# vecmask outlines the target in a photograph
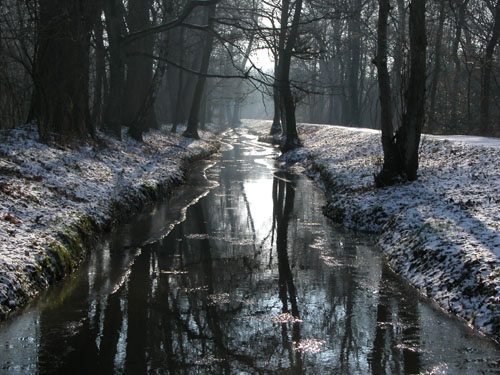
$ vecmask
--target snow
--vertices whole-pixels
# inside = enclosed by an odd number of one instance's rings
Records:
[[[445,310],[455,314],[495,340],[500,341],[500,139],[463,136],[423,136],[420,151],[419,177],[417,181],[379,189],[374,187],[374,176],[381,168],[383,159],[379,131],[368,129],[306,124],[297,127],[304,146],[280,157],[285,162],[301,162],[310,176],[325,190],[328,201],[324,212],[334,220],[349,228],[377,234],[377,242],[393,269],[404,276],[425,295],[432,298]],[[266,138],[271,122],[248,120],[244,123],[254,132]]]
[[[122,142],[99,133],[99,142],[83,146],[78,149],[53,147],[38,142],[36,128],[31,124],[12,130],[5,130],[0,133],[0,319],[26,302],[54,280],[61,278],[79,263],[86,249],[82,242],[86,237],[110,228],[121,215],[136,211],[146,202],[155,196],[167,192],[172,185],[182,181],[186,161],[207,157],[218,149],[218,142],[212,132],[200,132],[201,140],[197,141],[170,133],[168,126],[144,134],[144,143],[136,142],[123,133]]]

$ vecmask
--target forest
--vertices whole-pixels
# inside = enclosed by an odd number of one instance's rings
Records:
[[[231,126],[239,122],[242,110],[250,101],[265,103],[267,116],[274,119],[271,133],[282,132],[281,149],[285,151],[300,146],[295,121],[382,129],[385,162],[377,181],[381,186],[392,183],[395,175],[415,179],[418,166],[418,147],[421,133],[499,136],[500,102],[498,39],[500,35],[500,1],[486,0],[339,0],[334,2],[322,0],[100,0],[67,2],[62,0],[29,1],[5,0],[0,6],[0,128],[9,128],[28,122],[36,123],[41,140],[65,144],[77,144],[96,138],[96,128],[120,139],[123,129],[140,141],[144,132],[165,123],[172,124],[172,133],[180,123],[188,123],[184,136],[198,138],[197,129],[209,121]]]
[[[500,362],[500,109],[500,0],[0,0],[0,369],[9,373],[258,374],[374,374],[497,373]]]

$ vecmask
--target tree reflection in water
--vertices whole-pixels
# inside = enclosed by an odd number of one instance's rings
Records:
[[[295,188],[293,182],[294,176],[284,173],[277,172],[273,180],[273,225],[276,229],[276,249],[278,261],[279,281],[279,296],[283,306],[281,311],[285,314],[291,313],[292,321],[292,336],[290,341],[288,333],[288,322],[281,323],[283,343],[283,347],[288,350],[290,366],[293,374],[302,374],[302,366],[301,353],[295,349],[294,343],[300,343],[300,319],[295,286],[293,280],[293,276],[290,267],[288,256],[288,225],[293,212],[295,193]],[[286,180],[281,177],[282,175]]]
[[[0,341],[7,343],[1,350],[2,369],[20,369],[16,373],[104,374],[327,374],[495,373],[499,350],[481,341],[462,326],[426,305],[384,266],[380,256],[356,235],[333,228],[321,213],[322,195],[307,179],[279,169],[273,174],[272,150],[244,135],[232,141],[234,146],[207,174],[219,186],[187,210],[186,220],[176,226],[165,236],[171,226],[173,211],[178,216],[179,208],[172,203],[159,204],[151,213],[124,227],[99,251],[93,253],[87,266],[66,281],[52,288],[33,310],[35,324],[23,317],[0,330]],[[205,194],[198,183],[183,191],[191,199]],[[18,324],[33,340],[19,341],[14,327]]]

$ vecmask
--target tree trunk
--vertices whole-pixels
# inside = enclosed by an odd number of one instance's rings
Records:
[[[281,118],[279,90],[279,86],[278,81],[275,76],[273,87],[273,97],[274,111],[273,122],[270,131],[270,135],[273,136],[280,133],[282,129],[281,128]],[[275,74],[277,74],[279,68],[278,59],[279,58],[275,57]]]
[[[148,98],[151,94],[153,73],[153,59],[146,55],[152,55],[154,44],[154,36],[151,35],[132,42],[126,47],[127,53],[126,63],[127,71],[126,77],[127,77],[124,94],[124,123],[129,126],[129,134],[137,140],[141,141],[143,132],[151,128],[157,127],[153,104]],[[152,25],[149,16],[150,0],[128,0],[128,15],[127,20],[130,32],[134,32],[146,29]]]
[[[454,75],[452,84],[451,105],[451,115],[450,122],[451,126],[456,126],[458,122],[458,115],[457,110],[460,97],[459,92],[459,87],[460,79],[462,78],[460,58],[458,52],[459,47],[462,34],[462,31],[465,20],[465,12],[467,4],[470,0],[460,0],[459,4],[458,15],[456,21],[456,26],[455,37],[453,43],[452,49],[452,53],[454,65]]]
[[[103,108],[103,89],[106,78],[105,49],[103,39],[103,26],[101,18],[100,19],[101,13],[99,11],[94,30],[95,40],[95,51],[96,75],[94,85],[94,97],[92,117],[93,122],[97,125],[102,124]]]
[[[394,51],[394,61],[392,71],[392,78],[394,94],[391,100],[393,101],[393,123],[397,124],[396,129],[399,125],[401,120],[401,109],[403,106],[403,102],[405,77],[403,77],[403,73],[405,62],[405,56],[407,32],[406,33],[407,19],[407,12],[405,4],[405,0],[396,0],[398,16],[397,23],[397,33]]]
[[[491,128],[491,121],[489,112],[490,98],[490,84],[494,51],[499,39],[500,33],[500,0],[495,5],[494,23],[492,34],[487,45],[483,62],[481,86],[481,101],[480,99],[481,110],[480,115],[482,131],[483,135],[489,135]]]
[[[183,74],[183,70],[179,69],[178,81],[177,82],[176,98],[174,98],[176,104],[174,108],[172,108],[173,112],[172,122],[173,122],[171,130],[172,133],[176,133],[178,124],[181,122],[181,112],[180,107],[182,103],[182,92]],[[181,40],[181,54],[183,53],[182,49],[183,43]],[[181,56],[180,64],[182,65],[182,58]],[[183,36],[183,32],[181,35]]]
[[[201,103],[203,96],[209,64],[213,46],[213,40],[214,38],[212,29],[214,16],[216,11],[216,4],[209,5],[208,14],[208,31],[205,37],[205,42],[200,69],[200,74],[198,77],[193,98],[187,127],[183,134],[183,136],[190,138],[199,139],[198,130],[198,126]]]
[[[241,98],[236,97],[234,100],[234,106],[232,111],[232,115],[231,126],[233,127],[237,127],[241,125],[242,124],[241,119]]]
[[[123,27],[123,20],[120,7],[117,0],[104,0],[104,10],[106,21],[108,38],[109,66],[109,91],[105,106],[104,119],[104,130],[119,139],[121,138],[121,128],[123,117],[122,110],[123,106],[124,68],[124,63],[120,43]]]
[[[99,8],[96,1],[82,2],[78,1],[70,2],[59,0],[47,0],[39,2],[38,37],[38,48],[34,64],[34,74],[35,92],[33,97],[32,110],[33,115],[38,121],[38,126],[40,137],[43,141],[48,141],[53,137],[62,144],[75,142],[95,135],[95,129],[91,120],[89,104],[89,55],[91,31]]]
[[[387,32],[390,9],[390,0],[379,0],[379,13],[377,31],[377,55],[374,60],[378,73],[378,77],[381,117],[381,137],[384,159],[382,170],[375,178],[376,185],[380,187],[393,184],[401,173],[401,160],[396,142],[392,120],[392,99],[390,80],[387,61],[387,49],[388,36]]]
[[[401,144],[400,150],[404,163],[404,169],[407,179],[412,181],[417,179],[418,162],[418,154],[421,134],[425,119],[425,98],[426,76],[426,40],[425,17],[425,0],[412,0],[410,7],[409,27],[410,45],[410,74],[407,92],[406,93],[406,111],[403,115],[402,126],[400,130]]]
[[[295,109],[295,105],[291,90],[289,77],[290,71],[292,53],[298,36],[298,30],[302,8],[302,0],[296,0],[295,5],[294,13],[290,29],[290,33],[286,39],[285,48],[280,52],[279,63],[279,76],[280,98],[283,103],[286,123],[285,137],[280,148],[283,153],[301,146],[296,127]],[[281,26],[284,31],[280,36],[285,35],[288,23],[288,14],[285,14],[285,4],[288,10],[290,0],[284,0],[283,5]]]
[[[199,127],[201,130],[205,130],[206,128],[206,123],[207,115],[206,117],[207,109],[207,103],[208,99],[207,97],[207,93],[205,92],[203,96],[202,101],[200,107],[200,116],[199,114],[200,119],[199,123]]]
[[[432,129],[435,130],[437,122],[438,122],[435,116],[436,98],[438,84],[441,71],[441,63],[442,43],[444,24],[446,18],[445,7],[445,0],[440,0],[440,10],[438,30],[437,31],[434,49],[434,67],[430,89],[430,98],[429,119],[431,123]]]
[[[182,96],[184,77],[184,71],[172,65],[167,67],[167,90],[169,93],[169,99],[172,125],[171,132],[176,134],[178,125],[183,121],[183,118],[181,109],[183,104],[182,101]],[[167,47],[170,59],[180,66],[184,66],[184,27],[169,30],[167,38]]]
[[[235,89],[233,94],[235,97],[234,102],[234,106],[232,114],[233,114],[231,122],[233,126],[241,125],[241,108],[242,98],[241,87],[244,80],[239,80],[236,85],[236,89]],[[251,34],[247,47],[244,54],[243,58],[239,64],[238,63],[237,69],[239,72],[243,72],[249,59],[250,54],[254,43],[255,34]]]
[[[359,126],[360,119],[359,96],[359,78],[361,49],[361,0],[354,0],[352,5],[353,5],[352,15],[349,23],[350,45],[350,54],[351,54],[349,70],[349,84],[348,88],[349,102],[348,125],[352,125]]]

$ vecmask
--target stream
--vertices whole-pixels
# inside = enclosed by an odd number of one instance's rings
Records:
[[[193,168],[184,186],[176,189],[169,199],[150,206],[108,235],[75,273],[45,291],[21,312],[0,326],[0,374],[11,374],[382,374],[500,374],[500,348],[457,319],[442,312],[430,301],[421,296],[390,270],[370,237],[334,226],[321,212],[325,194],[301,173],[301,167],[280,168],[275,149],[259,142],[243,128],[226,133],[221,154],[213,160],[199,163]]]

